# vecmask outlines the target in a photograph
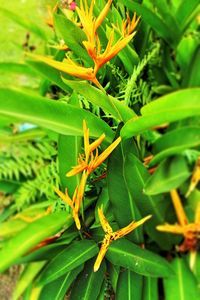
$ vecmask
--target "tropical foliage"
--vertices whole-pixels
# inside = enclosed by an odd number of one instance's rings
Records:
[[[0,271],[4,272],[13,265],[21,265],[21,273],[12,299],[48,300],[69,299],[99,300],[103,299],[166,300],[199,299],[200,275],[199,269],[200,261],[199,247],[200,229],[200,102],[200,76],[198,70],[200,66],[200,12],[199,1],[193,0],[188,1],[178,0],[171,1],[91,0],[69,1],[65,0],[54,3],[49,9],[42,26],[28,20],[18,13],[3,9],[2,13],[27,30],[28,34],[35,37],[35,45],[23,44],[24,62],[0,63],[0,70],[7,76],[25,77],[27,84],[25,88],[19,80],[11,86],[0,87],[0,210]]]

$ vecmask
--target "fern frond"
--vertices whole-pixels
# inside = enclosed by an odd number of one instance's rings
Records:
[[[39,169],[37,173],[37,177],[31,180],[27,180],[26,182],[22,183],[21,187],[18,189],[14,196],[15,204],[18,210],[19,210],[27,206],[31,203],[35,202],[37,200],[39,201],[45,199],[52,200],[56,199],[55,192],[54,194],[53,186],[58,186],[59,184],[58,167],[57,161],[51,161],[50,163],[43,167]]]
[[[11,180],[14,179],[19,180],[21,175],[26,178],[29,178],[37,174],[38,169],[42,168],[46,163],[46,161],[51,160],[52,156],[56,155],[57,152],[54,145],[48,140],[41,140],[43,141],[29,142],[30,143],[24,142],[14,143],[5,145],[2,151],[0,158],[0,179],[7,179]]]
[[[132,92],[136,84],[136,82],[138,78],[139,77],[146,66],[150,61],[151,59],[157,55],[158,55],[160,47],[159,43],[157,43],[151,51],[146,55],[144,57],[136,67],[135,67],[131,76],[128,80],[124,94],[124,98],[126,106],[127,105],[129,105],[130,100]]]

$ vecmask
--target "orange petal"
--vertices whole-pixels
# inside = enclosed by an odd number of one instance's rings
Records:
[[[113,231],[111,227],[106,219],[105,214],[104,216],[103,210],[102,208],[98,208],[98,213],[101,225],[105,233],[112,233]]]
[[[176,190],[173,190],[170,192],[172,201],[175,209],[178,220],[181,226],[182,225],[186,225],[188,222],[187,217],[185,213],[184,209],[182,205],[181,200]]]
[[[54,187],[54,190],[63,201],[72,208],[73,208],[73,204],[71,199],[70,198],[67,193],[67,189],[65,194],[58,189],[59,188]]]
[[[93,169],[95,169],[105,160],[118,145],[121,141],[121,137],[118,137],[105,151],[98,156],[94,164]]]
[[[130,223],[130,224],[123,228],[113,233],[114,240],[116,240],[128,234],[135,229],[141,225],[153,216],[149,215],[136,222],[134,222],[134,221]]]
[[[106,4],[101,12],[97,18],[95,22],[95,32],[101,24],[105,18],[107,14],[112,3],[112,0],[108,0]]]
[[[105,255],[109,245],[111,241],[110,242],[110,237],[108,236],[106,236],[103,241],[99,252],[94,265],[94,272],[98,271],[98,270],[103,259]]]

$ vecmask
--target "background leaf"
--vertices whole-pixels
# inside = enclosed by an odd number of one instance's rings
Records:
[[[168,158],[161,163],[153,174],[146,183],[144,188],[144,192],[149,195],[154,195],[169,191],[178,187],[189,177],[191,173],[188,166],[186,158],[182,156],[176,156]]]
[[[126,268],[137,273],[145,276],[160,277],[166,277],[172,275],[173,272],[166,260],[159,256],[147,250],[142,249],[126,239],[122,239],[115,241],[110,245],[106,254],[106,258],[112,263]]]
[[[74,135],[83,136],[83,130],[82,128],[83,124],[83,119],[85,119],[90,130],[90,134],[94,137],[98,137],[104,132],[106,135],[108,140],[112,139],[112,131],[108,125],[100,119],[89,112],[84,110],[65,103],[47,99],[43,97],[22,93],[15,90],[0,89],[0,97],[2,100],[0,106],[0,114],[7,116],[12,116],[26,121],[35,123],[62,134],[69,135]]]
[[[200,294],[197,288],[197,282],[193,274],[184,260],[184,259],[180,258],[176,257],[171,264],[175,274],[170,278],[164,279],[164,285],[165,299],[168,300],[173,300],[175,299],[180,300],[195,299],[199,299]]]

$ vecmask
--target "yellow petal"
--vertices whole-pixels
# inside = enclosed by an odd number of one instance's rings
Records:
[[[95,76],[94,77],[94,72],[93,68],[86,68],[78,65],[74,63],[69,59],[67,59],[62,62],[56,61],[48,57],[27,53],[28,56],[33,58],[46,64],[58,70],[69,74],[76,77],[83,79],[89,80],[93,80]]]
[[[200,202],[198,202],[195,212],[195,223],[199,225],[200,227]]]
[[[110,237],[108,236],[106,236],[103,241],[99,252],[94,265],[94,272],[98,271],[98,270],[103,259],[105,255],[107,250],[110,243]]]
[[[73,208],[73,204],[71,199],[70,198],[67,193],[67,189],[65,194],[58,189],[59,188],[54,187],[54,190],[63,201],[72,208]]]
[[[121,141],[121,137],[118,137],[105,151],[98,156],[94,164],[93,169],[95,169],[105,160],[118,145]]]
[[[80,173],[87,168],[87,164],[86,163],[84,164],[78,165],[72,168],[72,170],[71,170],[65,174],[67,175],[65,176],[70,177],[76,175]]]
[[[180,234],[184,235],[185,231],[186,231],[184,227],[185,226],[182,226],[178,224],[173,225],[167,224],[163,225],[160,225],[156,226],[156,229],[160,231],[167,232],[175,234]]]
[[[182,205],[181,200],[176,190],[173,190],[170,192],[172,201],[176,212],[177,218],[179,222],[180,225],[184,225],[188,223],[187,217],[184,211],[184,209]]]
[[[139,221],[135,222],[134,221],[130,223],[130,224],[125,227],[121,229],[120,229],[112,234],[114,238],[114,240],[116,240],[128,234],[139,226],[143,224],[145,222],[153,216],[149,215],[143,218]]]
[[[106,4],[101,12],[97,18],[95,22],[95,32],[101,24],[105,18],[107,14],[112,3],[112,0],[108,0]]]
[[[102,134],[99,138],[89,145],[89,151],[90,153],[96,149],[103,141],[105,138],[105,134]]]
[[[112,233],[113,231],[111,227],[106,219],[105,214],[104,216],[103,210],[102,208],[98,208],[98,213],[101,225],[105,233]]]
[[[77,229],[80,230],[81,228],[80,219],[79,221],[78,211],[77,213],[74,209],[73,211],[73,216]]]

